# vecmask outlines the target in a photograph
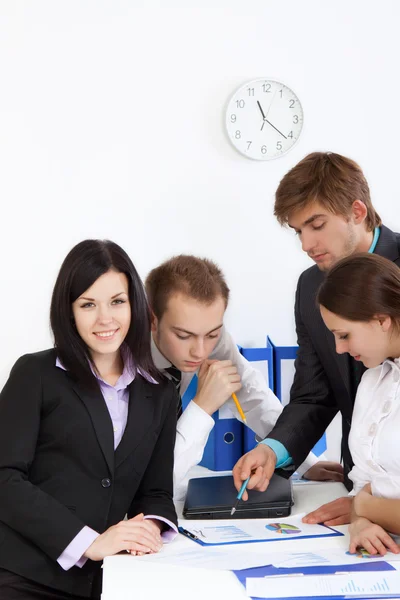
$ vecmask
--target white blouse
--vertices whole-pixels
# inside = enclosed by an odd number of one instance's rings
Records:
[[[365,372],[358,387],[349,438],[349,445],[353,460],[354,466],[349,475],[354,484],[353,493],[358,493],[366,483],[371,483],[372,494],[379,497],[392,498],[400,498],[400,358],[392,360],[385,360],[383,364]]]

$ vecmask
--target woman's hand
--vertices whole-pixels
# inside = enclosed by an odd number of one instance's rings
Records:
[[[398,546],[387,532],[380,526],[372,523],[367,519],[360,517],[351,523],[349,527],[350,539],[350,543],[349,550],[352,554],[356,553],[358,547],[364,548],[372,555],[380,554],[381,556],[385,555],[388,550],[394,553],[398,554],[400,550]]]
[[[107,556],[114,555],[124,550],[134,555],[154,552],[158,552],[162,547],[160,528],[156,522],[150,519],[145,520],[143,514],[140,514],[131,519],[122,521],[108,529],[94,541],[84,554],[84,556],[94,561],[98,561],[102,560]]]
[[[372,484],[368,483],[357,493],[354,499],[354,503],[353,505],[355,512],[359,517],[364,516],[365,511],[372,499],[373,498],[371,489],[371,485]]]

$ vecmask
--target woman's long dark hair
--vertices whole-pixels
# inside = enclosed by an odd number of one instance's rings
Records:
[[[400,321],[400,268],[391,261],[379,255],[364,253],[360,253],[343,259],[336,263],[327,274],[324,281],[320,287],[317,297],[317,303],[333,313],[349,321],[368,322],[380,315],[387,315],[391,317],[394,326],[398,328]]]
[[[111,269],[125,274],[128,280],[128,292],[131,308],[131,323],[124,342],[131,352],[136,367],[149,374],[157,381],[161,381],[161,376],[154,364],[151,354],[151,315],[142,282],[130,258],[121,247],[109,240],[88,239],[79,243],[68,253],[60,269],[52,295],[50,314],[50,320],[55,346],[59,359],[74,379],[91,388],[97,385],[90,367],[90,352],[80,336],[74,324],[72,303],[100,277]]]

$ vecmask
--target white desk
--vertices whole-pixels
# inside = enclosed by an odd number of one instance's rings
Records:
[[[233,600],[248,598],[243,588],[231,572],[191,568],[181,568],[171,565],[160,565],[135,561],[135,557],[126,554],[105,558],[103,570],[103,589],[102,600],[220,600],[224,599]],[[265,549],[265,553],[284,551],[289,543],[292,550],[296,546],[302,550],[308,550],[328,548],[348,548],[347,526],[337,528],[345,533],[345,537],[322,538],[247,544],[224,546],[224,550],[237,554],[247,552],[259,552]],[[294,485],[294,505],[292,509],[292,515],[308,512],[331,500],[347,495],[346,487],[339,483],[311,483]],[[180,547],[193,549],[194,542],[180,535],[171,543]],[[211,474],[205,470],[197,468],[191,473],[192,477]],[[181,515],[183,503],[178,503],[177,508],[178,516]],[[169,551],[166,545],[164,551]]]

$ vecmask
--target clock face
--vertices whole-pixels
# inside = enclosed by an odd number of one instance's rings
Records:
[[[294,92],[288,87],[274,80],[258,79],[249,82],[238,89],[233,95],[228,104],[226,114],[226,125],[229,138],[236,149],[246,157],[258,160],[270,160],[281,156],[290,150],[299,138],[303,125],[303,111],[299,100]]]

